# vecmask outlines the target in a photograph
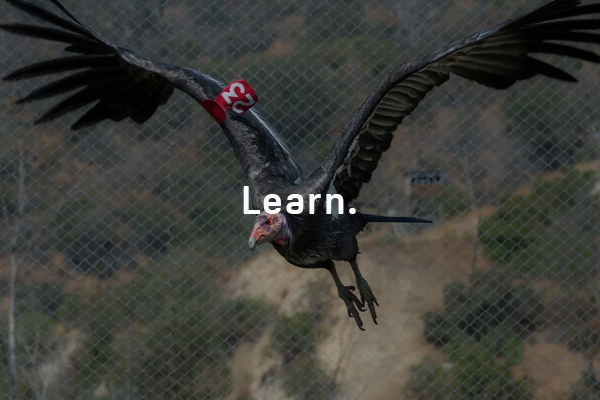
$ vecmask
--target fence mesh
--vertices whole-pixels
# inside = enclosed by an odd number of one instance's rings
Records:
[[[0,399],[134,399],[313,400],[336,399],[600,399],[597,352],[600,348],[600,188],[598,184],[600,125],[600,73],[591,65],[560,58],[559,65],[579,77],[577,86],[539,78],[518,84],[506,91],[495,91],[455,77],[428,96],[396,132],[394,142],[356,204],[359,210],[387,215],[414,215],[434,219],[432,226],[373,225],[359,236],[361,252],[358,262],[380,303],[378,326],[364,314],[367,332],[357,330],[326,271],[293,268],[267,245],[251,254],[246,244],[253,218],[242,214],[243,175],[224,135],[198,104],[178,93],[145,125],[111,122],[78,132],[68,130],[75,117],[66,116],[43,126],[32,123],[51,103],[14,104],[43,81],[0,84],[0,173],[2,216],[0,239]],[[99,33],[150,58],[197,69],[230,82],[241,77],[252,83],[260,98],[259,106],[282,135],[306,174],[323,160],[344,123],[389,68],[540,5],[538,0],[362,0],[126,0],[63,0],[66,7]],[[0,72],[57,56],[62,46],[1,33],[0,38]],[[31,21],[4,1],[0,5],[1,23]],[[353,281],[348,265],[338,265],[344,283]],[[8,334],[11,303],[14,307],[14,335]],[[50,1],[38,0],[34,2],[50,8]]]

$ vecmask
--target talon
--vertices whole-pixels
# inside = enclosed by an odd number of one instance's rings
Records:
[[[367,310],[360,306],[359,300],[351,291],[356,288],[349,286],[344,286],[338,293],[340,298],[343,300],[347,308],[348,316],[354,319],[357,325],[360,330],[364,331],[363,322],[361,318],[358,310],[363,312]]]
[[[375,305],[379,306],[378,302],[371,289],[367,281],[363,279],[357,282],[357,286],[361,297],[362,308],[366,311],[365,306],[365,302],[367,306],[372,317],[374,323],[377,324],[377,315]]]

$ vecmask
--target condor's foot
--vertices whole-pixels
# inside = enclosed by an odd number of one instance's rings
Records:
[[[361,302],[353,292],[356,288],[353,286],[338,286],[338,293],[339,297],[343,300],[347,308],[349,318],[354,318],[354,319],[359,329],[364,331],[363,322],[360,316],[359,311],[363,312],[367,310],[361,304]]]
[[[360,298],[362,309],[366,311],[365,306],[365,302],[373,319],[375,324],[377,324],[377,314],[375,309],[375,305],[379,306],[378,302],[371,289],[367,281],[363,278],[356,281],[360,295]]]
[[[364,330],[363,323],[360,317],[359,311],[366,311],[361,302],[353,292],[357,289],[353,286],[344,286],[337,273],[334,263],[330,259],[326,267],[331,274],[338,290],[338,295],[345,303],[349,317],[354,319],[359,329]]]
[[[375,309],[375,305],[379,306],[378,302],[371,289],[368,283],[364,278],[361,273],[356,260],[352,260],[350,263],[355,277],[361,300],[361,307],[364,309],[366,303],[373,320],[376,325],[377,323],[377,314]]]

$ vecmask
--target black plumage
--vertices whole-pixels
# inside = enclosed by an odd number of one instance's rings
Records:
[[[368,307],[374,320],[377,301],[357,265],[358,244],[356,236],[369,222],[426,222],[421,220],[348,213],[348,203],[358,197],[363,184],[369,182],[383,153],[390,147],[395,129],[418,105],[429,92],[456,75],[495,89],[506,89],[516,82],[540,75],[559,80],[577,82],[572,75],[531,55],[546,54],[570,57],[600,64],[600,55],[575,45],[580,44],[600,44],[600,4],[582,5],[580,0],[556,0],[529,13],[474,34],[422,58],[398,66],[385,76],[344,127],[327,157],[306,179],[281,138],[261,114],[254,109],[242,115],[228,111],[222,129],[229,140],[250,186],[253,207],[262,209],[264,196],[275,193],[285,200],[289,194],[300,194],[305,202],[304,213],[296,215],[283,212],[275,215],[261,213],[256,219],[249,245],[253,248],[260,243],[269,242],[292,264],[305,268],[325,268],[330,271],[350,315],[362,330],[363,324],[358,311]],[[22,103],[45,99],[77,90],[48,110],[36,123],[47,122],[85,106],[92,106],[73,124],[72,129],[80,129],[107,119],[117,121],[128,118],[142,124],[167,102],[175,89],[183,91],[199,102],[215,98],[226,85],[222,81],[190,69],[149,60],[102,37],[84,26],[56,0],[50,0],[68,19],[61,17],[23,0],[5,0],[15,7],[56,27],[50,28],[24,24],[3,24],[0,28],[11,33],[65,43],[68,56],[27,66],[8,73],[4,80],[13,81],[58,73],[74,73],[37,89],[17,102]],[[355,275],[361,299],[353,294],[354,287],[342,285],[335,269],[334,260],[349,262]],[[328,215],[324,208],[325,193],[338,192],[345,199],[345,212],[339,215]],[[316,202],[316,214],[309,214],[309,194],[319,194],[323,197]]]

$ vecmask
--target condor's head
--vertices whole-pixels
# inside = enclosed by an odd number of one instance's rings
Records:
[[[290,236],[289,226],[285,215],[281,213],[274,214],[270,214],[263,210],[255,219],[253,228],[248,243],[251,250],[253,250],[259,245],[268,242],[274,242],[282,245],[288,243]]]

